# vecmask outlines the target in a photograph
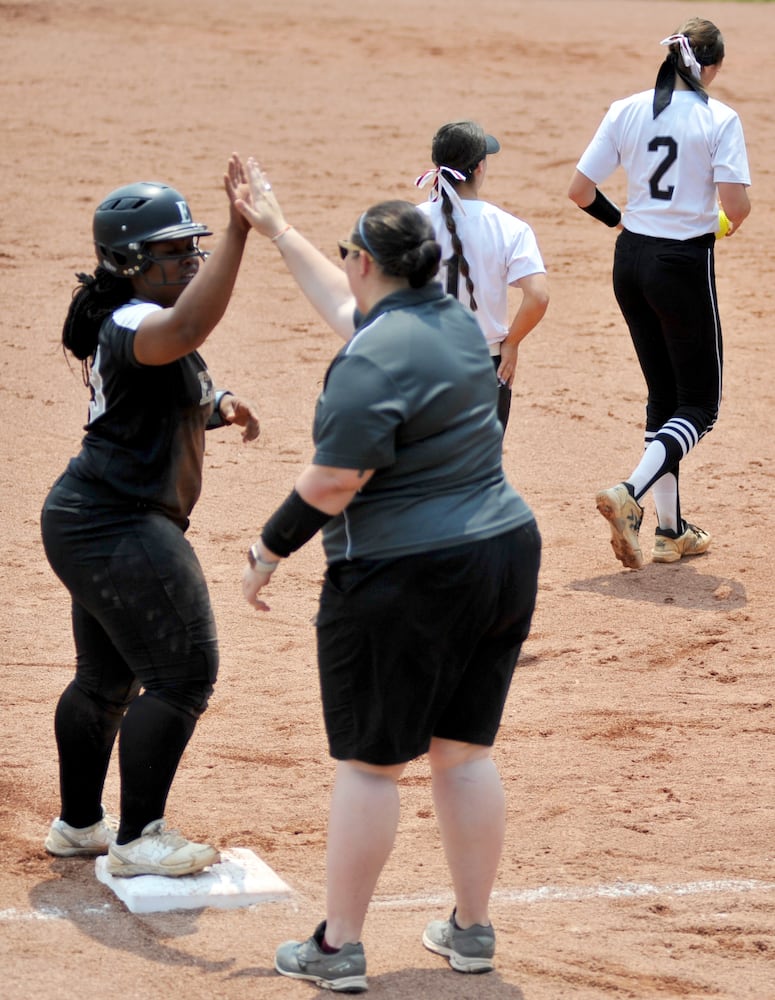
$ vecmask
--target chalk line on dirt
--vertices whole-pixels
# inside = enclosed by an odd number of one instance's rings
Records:
[[[492,895],[492,902],[525,905],[548,902],[575,902],[598,898],[618,899],[640,897],[667,896],[684,896],[719,893],[740,893],[753,891],[768,892],[775,890],[775,883],[752,879],[721,879],[661,885],[620,881],[610,884],[573,887],[557,886],[545,886],[534,889],[514,890],[495,890]],[[451,892],[433,896],[427,895],[375,898],[370,905],[376,908],[399,908],[412,905],[440,905],[455,901]]]
[[[775,883],[752,879],[721,879],[660,885],[648,883],[626,882],[575,887],[549,886],[519,890],[496,890],[492,897],[493,903],[509,903],[519,905],[530,905],[549,902],[576,902],[594,899],[618,899],[667,896],[689,896],[705,894],[742,893],[755,891],[767,893],[775,890]],[[43,907],[31,910],[11,908],[0,910],[0,922],[59,920],[63,919],[105,916],[117,908],[112,902],[98,905],[89,904],[73,907]],[[451,892],[432,895],[377,897],[372,900],[371,907],[382,909],[399,909],[406,907],[448,905],[454,901]]]

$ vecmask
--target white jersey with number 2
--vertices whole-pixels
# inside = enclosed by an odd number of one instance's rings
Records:
[[[676,90],[669,105],[654,120],[652,108],[654,91],[649,90],[615,102],[610,107],[591,142],[577,164],[577,169],[597,185],[602,184],[620,164],[628,176],[627,202],[621,219],[625,229],[641,235],[683,240],[715,232],[718,227],[717,183],[750,184],[750,174],[741,122],[733,109],[710,97],[706,103],[695,91]]]

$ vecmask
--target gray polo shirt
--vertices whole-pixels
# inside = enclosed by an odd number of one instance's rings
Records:
[[[475,318],[455,299],[435,281],[421,289],[408,289],[386,296],[365,317],[356,316],[356,333],[330,365],[316,409],[313,432],[315,447],[314,464],[351,469],[376,469],[375,474],[341,514],[327,523],[322,531],[328,562],[344,559],[392,557],[435,550],[502,534],[533,519],[529,507],[505,479],[502,467],[502,431],[496,416],[497,383],[493,363]]]

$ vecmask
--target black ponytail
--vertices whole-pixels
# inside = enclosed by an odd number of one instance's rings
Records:
[[[393,200],[374,205],[363,213],[352,235],[352,240],[370,254],[385,274],[389,276],[405,278],[412,289],[423,287],[438,274],[441,252],[431,221],[409,201]]]
[[[79,283],[74,291],[63,327],[62,334],[63,349],[82,362],[82,371],[85,384],[88,384],[90,365],[97,348],[99,331],[105,318],[131,298],[133,291],[131,280],[115,276],[99,265],[92,276],[82,273],[76,275]]]

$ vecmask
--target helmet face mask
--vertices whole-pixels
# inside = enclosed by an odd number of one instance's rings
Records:
[[[159,254],[155,252],[157,245],[156,241],[145,244],[137,252],[143,259],[135,274],[145,274],[154,264],[158,269],[162,280],[151,280],[149,275],[145,280],[149,286],[186,285],[192,276],[171,278],[168,265],[175,265],[179,262],[197,258],[196,270],[198,270],[199,262],[207,259],[210,253],[200,249],[198,244],[199,236],[191,238],[185,238],[187,243],[191,244],[190,249],[175,253],[165,253]]]
[[[212,234],[205,225],[193,221],[187,202],[179,192],[165,184],[150,182],[138,182],[117,189],[107,196],[96,209],[93,222],[93,236],[99,264],[115,275],[122,277],[132,277],[149,269],[156,260],[147,244],[194,237],[195,249],[183,256],[204,256],[198,248],[198,237]]]

